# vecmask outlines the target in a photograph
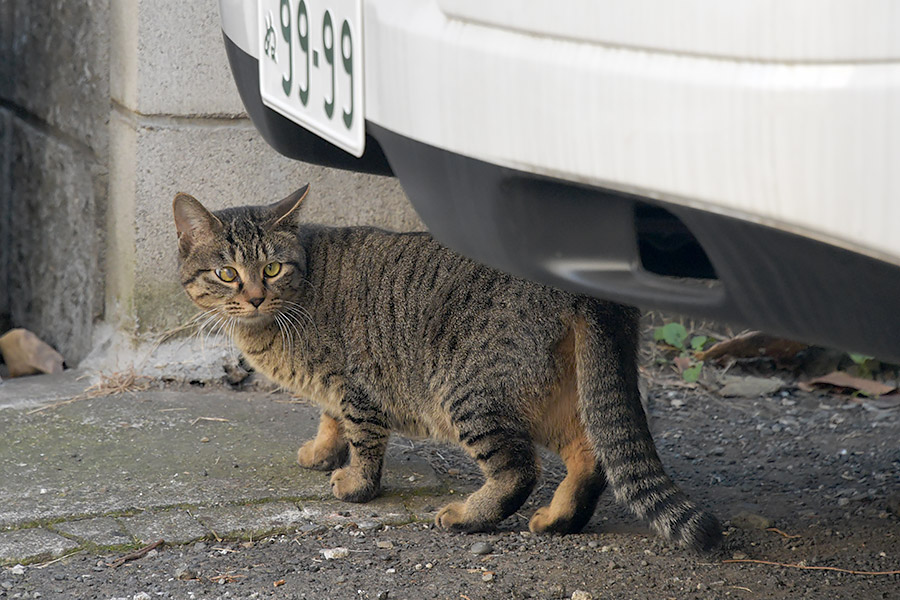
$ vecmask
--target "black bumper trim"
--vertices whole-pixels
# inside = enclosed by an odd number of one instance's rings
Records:
[[[259,94],[259,68],[257,59],[242,50],[223,33],[226,51],[233,75],[243,104],[254,125],[268,144],[284,156],[305,162],[335,168],[381,175],[393,175],[384,153],[376,140],[369,135],[366,136],[366,148],[362,157],[357,158],[314,134],[264,105]]]
[[[566,289],[648,308],[656,308],[748,326],[793,339],[870,354],[883,360],[900,362],[900,267],[774,228],[664,202],[547,178],[494,165],[421,144],[373,124],[369,132],[380,141],[410,200],[435,237],[463,254],[511,273]],[[647,270],[641,248],[642,215],[656,215],[661,209],[678,219],[678,228],[690,232],[684,239],[700,248],[679,248],[680,256],[696,256],[698,277],[667,277]],[[691,272],[692,264],[681,270]]]

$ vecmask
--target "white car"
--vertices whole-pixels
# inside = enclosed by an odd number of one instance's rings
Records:
[[[437,238],[454,249],[506,271],[568,289],[634,304],[735,322],[785,336],[900,361],[900,10],[893,0],[342,0],[220,0],[222,25],[233,74],[250,117],[268,142],[285,155],[309,162],[397,176],[422,219]]]

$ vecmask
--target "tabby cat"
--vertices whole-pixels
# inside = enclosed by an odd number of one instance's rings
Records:
[[[221,324],[254,367],[295,394],[315,400],[323,408],[317,436],[300,447],[297,459],[302,467],[331,471],[331,489],[338,499],[363,503],[378,495],[384,454],[390,432],[459,443],[482,469],[486,483],[463,502],[451,502],[437,513],[438,527],[467,532],[489,529],[516,511],[531,493],[539,473],[535,442],[560,454],[568,471],[549,504],[537,510],[528,524],[532,532],[576,533],[588,522],[608,481],[618,498],[663,536],[693,549],[711,549],[721,540],[721,529],[715,518],[692,503],[663,471],[639,399],[636,353],[639,314],[636,309],[550,288],[493,270],[443,248],[428,233],[393,233],[366,227],[338,228],[300,223],[297,215],[309,186],[270,206],[233,208],[211,213],[190,195],[178,194],[174,201],[183,286],[193,302]]]

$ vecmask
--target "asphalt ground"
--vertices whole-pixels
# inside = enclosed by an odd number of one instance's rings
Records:
[[[721,518],[726,542],[719,551],[701,556],[662,541],[606,494],[584,533],[567,536],[534,536],[527,533],[529,515],[546,503],[564,472],[558,460],[543,454],[543,478],[525,506],[491,533],[463,535],[433,529],[434,513],[450,499],[459,499],[481,483],[476,466],[455,448],[392,436],[385,465],[382,495],[365,505],[343,503],[331,497],[327,473],[305,471],[294,463],[295,450],[316,431],[318,409],[285,393],[264,389],[233,390],[227,386],[164,386],[122,375],[97,382],[77,372],[4,380],[0,395],[0,598],[113,600],[263,598],[337,599],[620,598],[639,600],[663,598],[900,599],[900,407],[892,400],[804,391],[786,379],[782,387],[742,398],[724,397],[715,386],[687,385],[667,369],[650,372],[646,396],[652,430],[665,467],[691,497]]]
[[[0,386],[0,564],[27,563],[54,558],[83,548],[97,551],[133,548],[160,539],[172,545],[202,539],[240,538],[288,530],[330,514],[379,514],[383,523],[406,523],[418,518],[411,506],[425,494],[442,494],[446,487],[428,463],[410,451],[410,446],[397,439],[388,449],[382,496],[365,506],[338,503],[331,495],[327,474],[300,469],[293,459],[297,447],[316,433],[318,409],[278,391],[234,391],[224,387],[191,386],[140,390],[104,395],[87,380],[74,370],[63,374],[7,379]]]

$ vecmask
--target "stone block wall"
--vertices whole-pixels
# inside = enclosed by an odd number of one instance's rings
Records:
[[[104,226],[102,216],[106,202],[108,141],[107,121],[109,113],[108,0],[52,1],[36,3],[25,0],[1,0],[0,7],[0,119],[4,161],[0,183],[0,264],[0,325],[25,326],[56,347],[61,348],[71,365],[76,363],[90,351],[93,322],[102,315]]]
[[[143,0],[0,0],[0,159],[0,326],[26,326],[58,348],[72,366],[91,354],[91,365],[125,367],[142,349],[154,349],[162,334],[183,324],[195,312],[178,287],[171,201],[177,191],[192,193],[211,208],[275,201],[309,181],[313,187],[305,208],[311,220],[335,224],[371,224],[393,229],[420,229],[421,224],[395,180],[333,170],[286,160],[265,144],[246,117],[230,75],[222,41],[217,0]],[[165,372],[167,362],[182,360],[164,349],[151,362]]]

